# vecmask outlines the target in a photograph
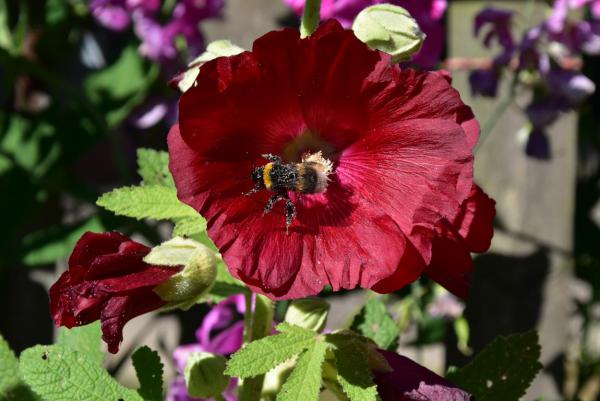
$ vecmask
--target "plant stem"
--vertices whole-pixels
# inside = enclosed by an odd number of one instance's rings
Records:
[[[264,296],[256,294],[254,309],[252,311],[251,294],[246,296],[245,331],[244,336],[245,342],[250,342],[265,337],[271,333],[274,314],[274,303]],[[245,379],[241,385],[238,392],[238,401],[259,401],[261,397],[262,387],[263,387],[264,375],[260,375],[255,377]]]
[[[321,0],[306,0],[305,5],[304,11],[302,17],[300,28],[301,37],[305,38],[311,35],[316,29],[319,23],[320,19],[320,10]]]

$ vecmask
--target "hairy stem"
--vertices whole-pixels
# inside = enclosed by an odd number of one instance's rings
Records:
[[[244,338],[247,343],[265,337],[271,333],[274,314],[274,303],[264,296],[256,294],[255,296],[254,311],[252,307],[251,299],[252,295],[248,295],[246,299],[245,328]],[[262,387],[263,387],[264,375],[260,375],[255,377],[244,380],[239,390],[238,397],[238,401],[259,401],[261,397]]]
[[[320,19],[320,10],[321,0],[306,0],[305,5],[304,11],[302,17],[300,28],[301,36],[303,38],[310,36],[316,29],[319,23]]]

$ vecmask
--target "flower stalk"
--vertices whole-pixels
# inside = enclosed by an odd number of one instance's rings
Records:
[[[245,342],[249,342],[257,340],[266,336],[271,333],[274,315],[274,302],[262,295],[256,294],[255,297],[254,308],[252,308],[251,295],[246,296],[245,329],[244,336]],[[260,401],[264,379],[264,375],[260,375],[255,377],[246,379],[242,382],[238,395],[238,401]]]
[[[307,0],[306,2],[301,21],[300,29],[301,37],[304,38],[310,36],[316,29],[319,23],[320,19],[320,12],[321,0]]]

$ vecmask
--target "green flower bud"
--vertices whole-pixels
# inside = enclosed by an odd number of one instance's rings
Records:
[[[244,49],[233,44],[227,40],[217,40],[207,45],[206,51],[189,63],[188,68],[183,74],[182,79],[176,84],[181,92],[185,92],[194,85],[200,71],[200,67],[205,63],[216,58],[224,56],[232,56],[243,52]]]
[[[226,357],[205,352],[198,352],[190,354],[184,371],[184,375],[187,389],[190,396],[200,398],[213,398],[219,396],[229,386],[230,378],[224,374],[226,366]]]
[[[352,28],[356,36],[370,47],[392,55],[393,61],[397,62],[409,60],[413,54],[419,51],[426,36],[420,29],[416,21],[407,10],[401,7],[389,4],[378,4],[364,9],[360,12],[354,21]]]
[[[326,301],[318,298],[310,298],[308,299],[295,300],[289,306],[285,316],[285,322],[305,328],[319,333],[325,326],[330,306]]]
[[[164,300],[168,302],[165,308],[175,308],[188,309],[199,301],[211,288],[216,278],[217,270],[217,258],[215,252],[204,245],[190,239],[176,237],[152,249],[144,259],[146,263],[165,266],[185,266],[182,270],[174,275],[170,279],[156,287],[154,291]]]

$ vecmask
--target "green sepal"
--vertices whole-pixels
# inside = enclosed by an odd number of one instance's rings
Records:
[[[200,398],[213,398],[221,394],[229,386],[230,378],[224,374],[227,359],[222,356],[206,352],[194,352],[188,357],[184,372],[185,380],[187,389],[190,396]]]
[[[419,27],[417,22],[406,9],[390,4],[378,4],[363,9],[358,15],[354,21],[352,28],[356,36],[370,47],[384,52],[390,54],[395,62],[405,61],[410,60],[411,56],[419,51],[426,36]]]
[[[158,286],[154,290],[163,300],[168,302],[165,308],[175,308],[188,309],[202,299],[208,292],[214,283],[217,276],[217,256],[214,251],[194,240],[176,237],[155,247],[144,257],[144,261],[149,264],[161,266],[183,266],[183,269]]]

